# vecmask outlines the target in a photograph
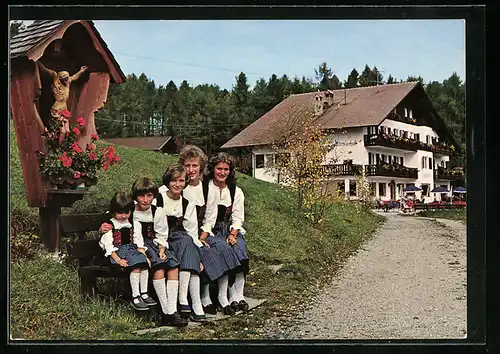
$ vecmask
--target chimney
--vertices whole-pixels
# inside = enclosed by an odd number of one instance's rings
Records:
[[[331,106],[334,102],[334,95],[333,91],[329,90],[328,90],[324,92],[325,98],[325,108]]]
[[[323,97],[318,91],[314,97],[315,100],[314,105],[314,114],[315,116],[319,116],[323,114]]]

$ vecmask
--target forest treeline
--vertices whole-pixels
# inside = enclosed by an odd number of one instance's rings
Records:
[[[102,110],[96,113],[96,123],[99,133],[103,138],[165,135],[177,137],[180,143],[195,143],[210,154],[289,95],[329,89],[349,88],[415,81],[421,81],[433,105],[465,152],[465,82],[455,73],[441,82],[435,81],[426,81],[420,76],[410,76],[403,80],[394,78],[390,73],[386,79],[376,66],[365,65],[361,73],[354,67],[345,80],[340,79],[326,62],[322,62],[314,71],[315,78],[280,76],[273,74],[267,79],[263,78],[258,79],[251,89],[244,71],[236,76],[231,90],[221,89],[217,84],[208,84],[192,86],[185,80],[178,85],[171,81],[164,85],[157,85],[145,73],[128,75],[125,83],[110,86],[107,103]],[[10,26],[12,36],[24,28],[23,22],[13,21]],[[463,165],[463,158],[454,158],[452,162]]]

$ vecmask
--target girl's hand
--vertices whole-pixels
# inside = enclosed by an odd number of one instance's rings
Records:
[[[128,264],[127,260],[123,259],[119,259],[119,261],[117,262],[120,266],[125,267],[129,266],[128,265]]]
[[[112,224],[108,223],[104,223],[100,225],[99,232],[103,234],[104,233],[108,232],[108,231],[112,230]]]
[[[202,263],[200,261],[200,271],[201,273],[204,269],[204,267]]]
[[[232,246],[235,244],[236,244],[237,240],[236,241],[236,236],[235,236],[231,234],[230,234],[227,239],[228,244]]]
[[[199,239],[204,246],[208,248],[210,248],[209,244],[205,241],[207,240],[201,239]]]
[[[165,251],[162,247],[159,251],[159,256],[161,260],[166,260],[167,258],[166,253],[165,255]]]
[[[151,268],[151,263],[150,259],[146,257],[146,259],[150,268]]]

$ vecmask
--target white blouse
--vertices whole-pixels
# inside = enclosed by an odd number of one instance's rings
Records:
[[[168,226],[164,209],[160,207],[156,207],[156,210],[154,220],[153,219],[152,210],[150,206],[146,211],[135,210],[133,214],[134,232],[134,238],[145,239],[142,237],[147,237],[147,235],[143,236],[142,233],[142,227],[140,222],[153,222],[153,227],[155,232],[155,236],[152,242],[156,245],[162,245],[169,249],[168,241],[167,243],[168,235]]]
[[[119,248],[113,245],[113,230],[110,230],[102,235],[99,244],[102,249],[105,250],[105,255],[106,257],[111,255],[113,251],[117,251]],[[111,218],[110,221],[113,225],[113,228],[118,230],[122,228],[131,228],[132,224],[127,220],[123,221],[119,221],[114,218]],[[132,234],[132,242],[139,247],[147,249],[144,244],[142,237],[135,237],[135,231],[133,236]]]
[[[183,226],[186,231],[192,238],[194,242],[198,247],[202,247],[203,245],[199,239],[198,230],[198,223],[196,209],[196,204],[192,202],[187,198],[185,197],[189,202],[186,209],[185,214],[184,212]],[[173,216],[178,217],[182,216],[182,198],[175,200],[168,197],[167,193],[168,189],[164,186],[159,187],[159,191],[162,195],[164,204],[163,208],[166,216]]]
[[[202,231],[210,233],[212,229],[215,224],[217,215],[217,205],[215,204],[216,200],[213,198],[209,198],[207,193],[207,201],[204,200],[202,183],[201,182],[196,186],[189,185],[183,190],[183,194],[186,199],[191,202],[198,206],[206,205],[205,215],[201,227]],[[214,205],[209,205],[210,202]]]
[[[233,204],[232,209],[230,230],[234,229],[238,230],[243,236],[246,232],[242,226],[244,221],[244,196],[243,192],[240,187],[236,186]],[[217,205],[223,205],[227,207],[231,205],[231,198],[229,189],[227,186],[221,189],[211,180],[209,183],[209,189],[208,198],[210,202],[207,206],[207,213],[212,213],[208,206],[213,207],[217,210]],[[217,211],[215,211],[215,219],[217,216]]]

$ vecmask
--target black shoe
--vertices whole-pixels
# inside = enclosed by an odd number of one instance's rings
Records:
[[[175,313],[169,315],[167,314],[163,314],[162,316],[162,320],[161,324],[164,326],[169,326],[184,327],[188,325],[188,323],[187,319],[181,318],[179,314],[177,312],[173,312]]]
[[[233,301],[234,302],[231,302],[230,306],[236,313],[239,309],[239,305],[237,301]]]
[[[191,320],[195,322],[204,322],[208,320],[207,316],[205,314],[199,315],[193,312],[191,315]]]
[[[238,309],[244,312],[248,311],[249,307],[248,303],[245,300],[241,300],[238,304]]]
[[[223,312],[226,316],[227,315],[231,316],[235,314],[235,310],[229,305],[228,305],[223,308]]]
[[[203,309],[204,313],[209,314],[215,315],[217,314],[217,310],[215,306],[213,304],[209,304],[209,305],[203,307]]]
[[[141,294],[141,297],[144,303],[149,306],[153,306],[157,305],[157,302],[153,299],[147,294],[145,294],[146,296],[147,297],[143,297],[144,294]]]
[[[150,308],[148,306],[143,300],[140,296],[135,296],[130,303],[132,307],[136,310],[142,311],[146,311]]]
[[[186,319],[189,318],[190,314],[191,314],[192,310],[190,305],[185,305],[179,304],[178,307],[179,312],[181,317]]]

